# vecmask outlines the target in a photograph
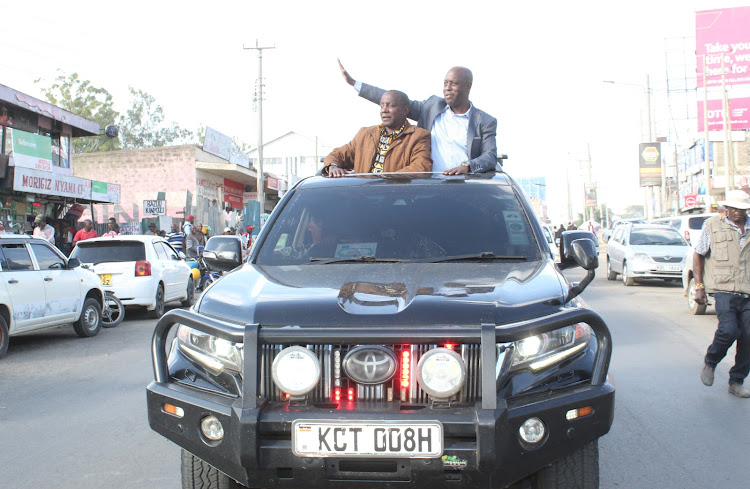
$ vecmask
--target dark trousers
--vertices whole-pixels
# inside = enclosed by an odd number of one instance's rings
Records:
[[[718,327],[713,340],[707,351],[705,358],[705,363],[710,366],[716,366],[725,356],[732,343],[737,342],[736,349],[735,364],[729,371],[730,383],[742,383],[750,371],[750,299],[739,295],[718,292],[714,294],[715,304],[718,320]]]

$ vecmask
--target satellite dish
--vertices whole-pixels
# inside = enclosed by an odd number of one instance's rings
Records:
[[[107,137],[111,139],[116,138],[118,137],[119,131],[118,127],[114,125],[107,125],[105,128],[104,133]]]

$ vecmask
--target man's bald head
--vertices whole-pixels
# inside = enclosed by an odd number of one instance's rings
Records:
[[[473,83],[473,74],[468,68],[456,66],[450,69],[445,77],[443,92],[446,102],[456,114],[461,114],[465,113],[470,109],[469,93]]]

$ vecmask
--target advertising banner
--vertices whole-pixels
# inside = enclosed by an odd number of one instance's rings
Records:
[[[723,130],[723,96],[718,89],[725,85],[728,90],[731,126],[732,130],[750,130],[750,27],[750,7],[737,7],[696,12],[696,62],[697,70],[699,132],[704,130],[703,94],[704,80],[708,88],[708,120],[709,130]]]
[[[16,166],[45,171],[52,171],[52,147],[51,138],[44,136],[23,131],[16,129],[11,130],[12,136],[12,143],[13,159]]]
[[[729,109],[731,126],[731,130],[745,130],[750,129],[750,96],[733,98],[729,100]],[[714,100],[708,99],[708,113],[709,131],[724,131],[723,100]],[[704,104],[704,100],[698,100],[698,131],[701,132],[705,131],[703,122]]]
[[[661,158],[660,143],[641,143],[639,146],[639,165],[640,187],[651,186],[661,186]]]
[[[220,157],[226,160],[230,159],[233,144],[231,138],[209,127],[206,127],[203,146],[203,150]]]
[[[230,204],[231,207],[235,209],[242,209],[243,203],[244,185],[229,179],[224,178],[224,201]]]
[[[223,178],[201,170],[196,170],[196,195],[213,200],[219,200],[219,190],[224,184],[224,180]]]
[[[746,84],[750,83],[750,27],[750,7],[737,7],[696,12],[696,31],[697,81],[699,89],[703,87],[703,61],[704,55],[706,62],[706,82],[708,86],[722,86],[722,57],[724,66],[724,81],[727,85]]]
[[[13,189],[16,191],[59,196],[63,196],[91,200],[91,182],[90,180],[20,167],[16,167],[14,175]]]

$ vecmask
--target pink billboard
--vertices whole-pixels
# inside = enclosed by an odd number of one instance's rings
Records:
[[[750,6],[696,12],[696,57],[697,71],[699,131],[704,131],[702,89],[705,83],[709,87],[708,102],[708,118],[709,130],[723,130],[723,109],[721,100],[722,94],[711,88],[726,85],[728,90],[732,130],[750,130]]]
[[[724,82],[729,85],[744,84],[750,84],[750,7],[732,8],[696,12],[696,33],[697,77],[698,87],[703,88],[703,57],[706,57],[706,77],[708,86],[722,85],[722,57],[724,62]]]

